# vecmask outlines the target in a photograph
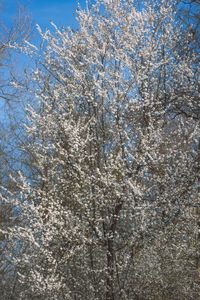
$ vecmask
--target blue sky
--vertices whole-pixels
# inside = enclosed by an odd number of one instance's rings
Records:
[[[47,28],[52,28],[50,22],[53,21],[58,27],[63,26],[68,27],[77,28],[78,26],[76,19],[76,10],[79,4],[84,9],[86,0],[0,0],[0,6],[1,12],[0,16],[9,29],[9,27],[17,16],[20,7],[25,7],[25,13],[29,15],[31,19],[33,31],[31,41],[32,43],[37,45],[39,35],[36,30],[36,24],[39,24],[43,31]],[[14,59],[17,63],[15,65],[15,71],[20,72],[30,64],[28,57],[22,55],[17,57],[14,53],[13,55]]]
[[[9,24],[10,20],[16,15],[17,11],[17,6],[21,5],[25,7],[30,15],[33,22],[39,24],[42,28],[49,27],[49,22],[52,21],[59,26],[63,25],[66,26],[76,27],[77,25],[75,18],[75,11],[79,2],[82,8],[85,4],[85,0],[78,0],[80,1],[74,0],[3,0],[3,12],[4,20]]]
[[[13,20],[17,15],[18,8],[21,6],[25,7],[26,11],[30,16],[33,24],[33,28],[35,28],[35,24],[39,24],[43,31],[46,27],[51,27],[50,22],[51,20],[58,26],[62,26],[77,28],[76,16],[75,12],[79,2],[81,7],[85,7],[85,0],[27,0],[0,0],[0,15],[1,19],[8,27],[12,24]],[[28,57],[14,53],[12,55],[9,65],[14,66],[14,71],[20,75],[26,67],[31,67],[32,63]],[[4,104],[1,100],[0,105],[0,125],[5,115],[2,111],[2,104],[4,108]],[[7,75],[7,69],[1,69],[0,78],[5,78]],[[37,43],[37,35],[33,34],[32,40],[33,44]]]

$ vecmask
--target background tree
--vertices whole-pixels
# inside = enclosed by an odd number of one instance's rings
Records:
[[[198,0],[188,0],[186,1],[178,1],[178,14],[184,25],[185,26],[187,27],[189,32],[191,33],[191,41],[193,45],[193,47],[196,46],[197,53],[199,49],[199,45],[200,39],[199,41],[200,35],[200,1]]]
[[[23,8],[19,8],[17,17],[8,27],[3,21],[4,10],[2,5],[0,13],[1,17],[0,26],[0,127],[1,125],[0,134],[0,186],[14,192],[14,187],[9,177],[9,174],[14,174],[21,164],[19,158],[19,148],[16,147],[20,140],[17,137],[20,131],[19,124],[20,109],[19,108],[22,102],[19,98],[20,94],[19,90],[12,86],[12,82],[16,77],[16,73],[20,71],[16,69],[16,60],[14,67],[14,62],[17,58],[16,53],[11,46],[16,43],[21,44],[24,39],[28,39],[30,36],[30,21],[29,17]],[[9,246],[8,244],[6,235],[1,233],[0,236],[0,291],[2,299],[12,299],[14,293],[17,298],[15,287],[16,285],[16,273],[13,265],[6,254]],[[0,229],[5,230],[10,226],[15,226],[15,213],[11,204],[6,203],[1,198],[0,203]]]

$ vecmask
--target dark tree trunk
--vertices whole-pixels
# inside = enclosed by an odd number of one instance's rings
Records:
[[[108,237],[107,248],[107,273],[106,290],[106,300],[115,300],[114,289],[114,256],[113,241],[113,237]]]

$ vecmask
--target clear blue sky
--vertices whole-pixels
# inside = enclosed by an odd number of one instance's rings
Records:
[[[50,23],[52,20],[58,27],[62,26],[67,27],[77,28],[78,26],[76,19],[76,10],[79,3],[82,8],[86,7],[85,6],[86,0],[0,0],[0,6],[1,12],[0,16],[5,24],[9,27],[17,16],[20,7],[25,7],[25,13],[29,15],[31,19],[32,23],[33,32],[32,37],[32,43],[37,45],[39,34],[37,36],[36,26],[34,25],[39,24],[43,31],[47,28],[51,28],[53,29]],[[30,64],[28,57],[22,55],[17,57],[13,55],[15,61],[18,61],[15,65],[15,71],[20,72]],[[94,0],[90,0],[90,2],[94,2]]]
[[[39,24],[43,31],[46,27],[51,27],[50,22],[51,20],[58,26],[62,26],[77,28],[76,16],[75,12],[79,2],[81,7],[85,7],[85,0],[21,0],[0,0],[0,22],[3,21],[8,27],[12,24],[13,20],[17,16],[18,8],[21,6],[25,7],[26,11],[30,15],[33,26],[34,29],[35,24]],[[18,55],[12,52],[12,56],[10,61],[10,65],[15,67],[14,72],[20,74],[25,69],[23,68],[31,67],[32,63],[29,58],[23,55]],[[3,109],[4,104],[1,100],[0,105],[0,125],[5,115],[2,109]],[[1,69],[0,77],[7,78],[7,69]],[[32,39],[34,44],[37,43],[37,35],[33,34],[33,38]]]
[[[4,20],[9,24],[10,20],[16,15],[17,11],[17,6],[21,5],[25,7],[30,15],[33,22],[39,24],[42,28],[49,27],[49,21],[53,21],[56,25],[61,26],[61,25],[75,27],[77,26],[75,18],[75,11],[79,2],[82,8],[85,6],[85,0],[78,0],[80,1],[74,0],[0,0],[1,4],[3,1],[3,7],[2,11],[3,11]]]

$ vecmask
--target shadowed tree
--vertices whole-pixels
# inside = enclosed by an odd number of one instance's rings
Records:
[[[2,17],[0,23],[0,127],[1,125],[0,134],[0,186],[14,192],[14,187],[9,177],[9,174],[13,174],[18,167],[16,167],[17,153],[16,135],[18,124],[11,116],[15,114],[16,116],[16,108],[15,104],[18,102],[19,107],[19,92],[10,84],[14,79],[14,73],[17,67],[13,65],[13,56],[14,52],[12,45],[16,43],[22,43],[23,39],[28,39],[30,35],[30,20],[24,9],[20,8],[17,16],[10,26],[6,26],[3,22],[3,17],[4,11],[2,5],[0,13]],[[13,265],[6,254],[8,247],[7,238],[6,234],[2,233],[0,235],[0,291],[2,299],[12,299],[15,287],[15,283],[16,273]],[[0,201],[0,229],[4,230],[11,226],[16,225],[15,221],[13,208],[11,204],[7,203],[1,198]]]

